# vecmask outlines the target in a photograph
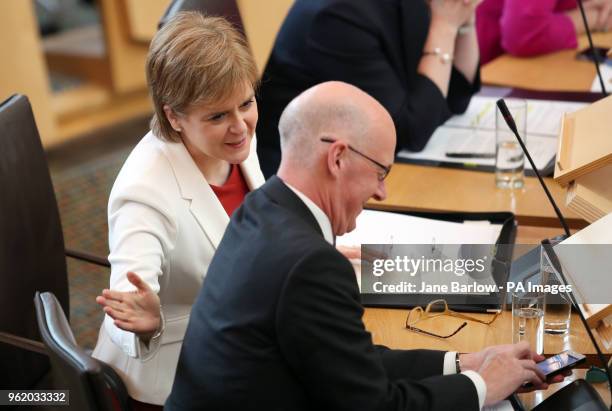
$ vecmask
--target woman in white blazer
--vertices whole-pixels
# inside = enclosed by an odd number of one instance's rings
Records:
[[[106,314],[93,355],[112,366],[125,381],[135,409],[152,409],[151,405],[163,405],[170,391],[192,304],[198,293],[211,260],[229,221],[229,215],[248,191],[256,188],[264,182],[256,154],[254,131],[258,116],[254,92],[257,80],[256,66],[244,39],[222,18],[205,17],[195,11],[178,14],[163,27],[152,40],[146,65],[149,88],[155,109],[150,131],[131,152],[113,185],[108,206],[109,238],[111,270],[110,290],[105,290],[97,300],[104,308]],[[229,189],[231,201],[216,192],[229,181],[238,182]]]

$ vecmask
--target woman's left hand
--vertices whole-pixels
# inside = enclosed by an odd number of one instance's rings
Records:
[[[123,292],[106,289],[104,289],[101,296],[96,297],[96,302],[102,306],[105,313],[113,319],[116,326],[124,330],[136,333],[143,341],[147,342],[155,333],[159,328],[161,324],[161,315],[160,311],[161,307],[159,296],[136,274],[132,272],[127,272],[127,278],[138,290],[130,292]]]

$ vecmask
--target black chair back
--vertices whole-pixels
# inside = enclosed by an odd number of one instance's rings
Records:
[[[55,389],[62,389],[69,390],[69,409],[83,411],[95,411],[128,410],[129,406],[127,391],[123,382],[114,370],[106,364],[93,358],[77,344],[67,319],[57,298],[50,292],[41,293],[37,292],[34,299],[38,324],[41,336],[46,347],[52,364],[52,372]]]
[[[69,313],[68,283],[64,247],[64,242],[56,200],[45,156],[28,98],[22,95],[15,95],[0,104],[0,332],[6,333],[34,340],[39,340],[37,324],[32,300],[36,290],[51,291],[57,296],[64,310]],[[49,370],[49,363],[45,356],[8,345],[0,342],[0,389],[25,389],[33,387]]]
[[[191,11],[189,10],[199,11],[207,15],[220,16],[225,18],[246,36],[243,23],[236,0],[173,0],[166,10],[157,27],[161,28],[168,20],[181,11]]]

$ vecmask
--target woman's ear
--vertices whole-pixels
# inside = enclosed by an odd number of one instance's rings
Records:
[[[166,117],[173,129],[178,132],[181,132],[182,129],[178,115],[167,105],[163,105],[163,109]]]

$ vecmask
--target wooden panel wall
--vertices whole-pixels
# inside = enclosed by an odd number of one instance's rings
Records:
[[[25,0],[2,0],[0,4],[0,53],[2,60],[0,67],[0,101],[15,93],[20,93],[28,96],[32,105],[38,128],[43,142],[51,141],[55,138],[54,120],[50,102],[50,87],[40,39],[32,1]]]

